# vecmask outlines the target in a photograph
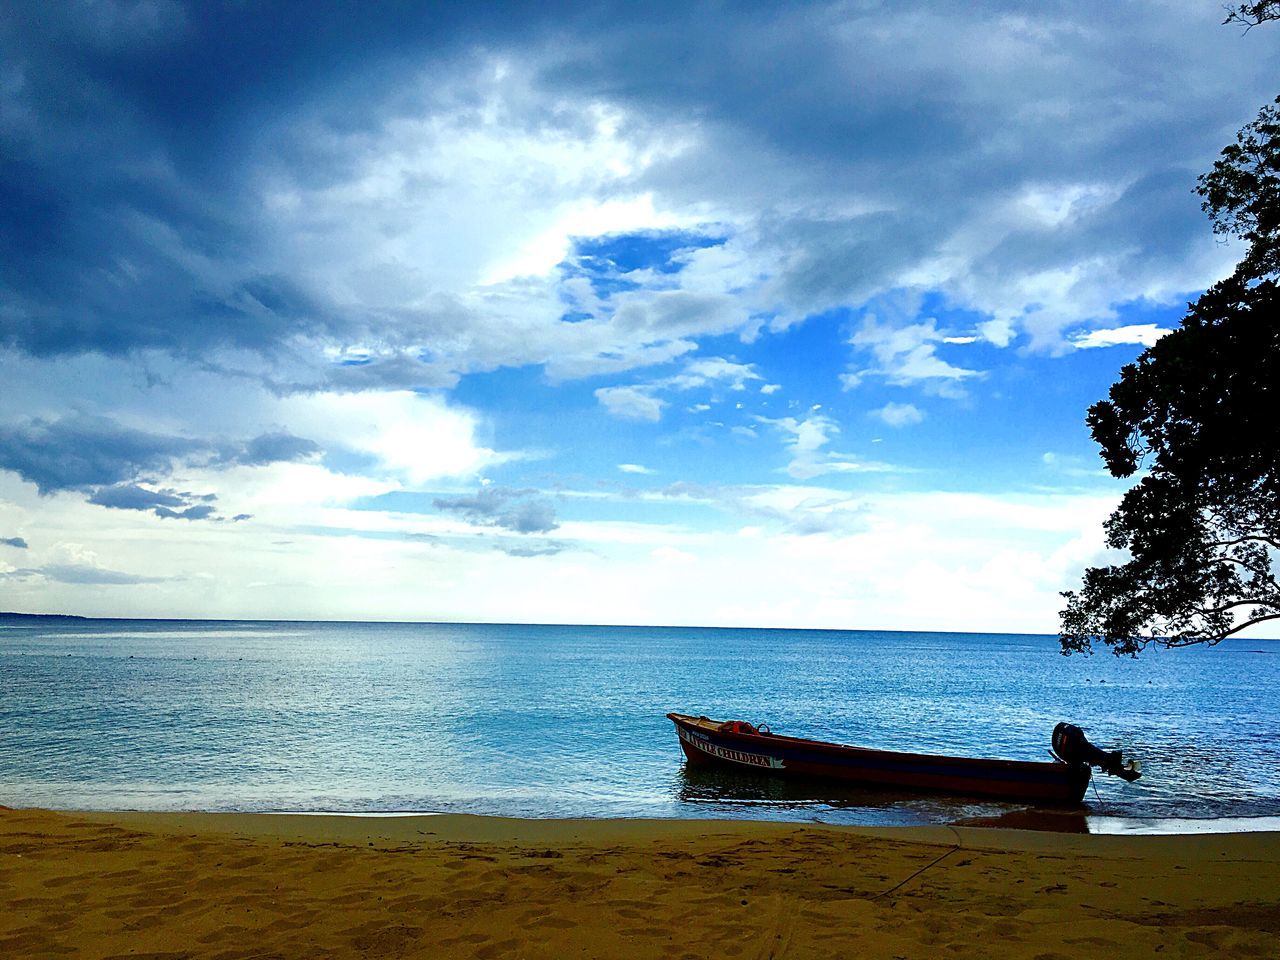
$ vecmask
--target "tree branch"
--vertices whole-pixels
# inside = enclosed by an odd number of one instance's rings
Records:
[[[1220,541],[1210,541],[1207,545],[1214,548],[1223,547],[1228,547],[1248,542],[1260,542],[1265,543],[1274,549],[1280,552],[1280,542],[1270,537],[1259,534],[1245,535],[1235,539]]]
[[[1234,627],[1222,635],[1221,640],[1248,627],[1267,621],[1280,619],[1280,613],[1276,613],[1250,619]]]
[[[1218,607],[1210,608],[1200,608],[1195,611],[1197,615],[1207,617],[1226,612],[1240,606],[1255,606],[1280,610],[1280,597],[1262,599],[1252,598],[1241,599]]]

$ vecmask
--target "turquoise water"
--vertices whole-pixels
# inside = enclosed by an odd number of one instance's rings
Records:
[[[1152,652],[1139,659],[1061,657],[1052,636],[873,632],[476,625],[63,620],[0,622],[0,803],[13,806],[166,810],[445,811],[524,816],[754,817],[851,823],[924,823],[998,814],[1015,809],[1001,804],[847,790],[819,795],[765,779],[686,772],[667,710],[769,723],[776,732],[893,749],[1044,760],[1053,724],[1064,719],[1080,724],[1100,746],[1123,748],[1144,762],[1145,777],[1133,785],[1101,776],[1085,800],[1093,814],[1129,817],[1280,816],[1280,642],[1238,640],[1212,648]]]

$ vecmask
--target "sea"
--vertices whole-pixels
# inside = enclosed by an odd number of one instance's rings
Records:
[[[768,724],[774,732],[878,748],[1029,760],[1048,759],[1051,730],[1060,719],[1079,724],[1096,744],[1140,760],[1144,776],[1134,784],[1098,774],[1081,811],[1097,822],[1157,823],[1163,820],[1266,822],[1280,815],[1280,641],[1232,639],[1213,647],[1148,650],[1135,660],[1109,654],[1063,657],[1055,636],[965,633],[483,624],[159,621],[0,617],[0,805],[67,809],[337,812],[369,814],[453,812],[539,818],[596,817],[739,818],[880,825],[1007,821],[1026,811],[1016,804],[797,785],[759,775],[687,769],[667,711]]]

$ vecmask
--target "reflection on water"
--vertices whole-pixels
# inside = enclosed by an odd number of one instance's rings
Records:
[[[778,819],[812,820],[836,823],[895,824],[951,823],[999,819],[1029,812],[1024,806],[980,799],[867,787],[805,778],[786,778],[748,770],[685,764],[681,773],[678,799],[683,803],[720,810],[724,816],[739,816],[743,807],[770,812]]]
[[[780,777],[748,770],[739,771],[734,768],[686,764],[682,771],[679,798],[684,803],[755,803],[776,805],[886,808],[920,799],[920,793],[890,791],[816,779]]]

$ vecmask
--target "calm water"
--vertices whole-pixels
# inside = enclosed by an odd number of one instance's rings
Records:
[[[1138,659],[1061,657],[1054,636],[593,627],[222,622],[64,621],[0,626],[0,804],[62,808],[348,811],[449,811],[526,816],[756,817],[853,823],[920,823],[1010,812],[1005,805],[849,791],[815,797],[766,779],[686,773],[667,710],[768,722],[776,731],[877,747],[1044,760],[1052,727],[1061,718],[1079,723],[1101,746],[1128,750],[1144,763],[1144,779],[1134,784],[1099,776],[1086,799],[1092,813],[1130,817],[1280,816],[1280,642],[1235,641],[1210,649],[1153,652]]]

